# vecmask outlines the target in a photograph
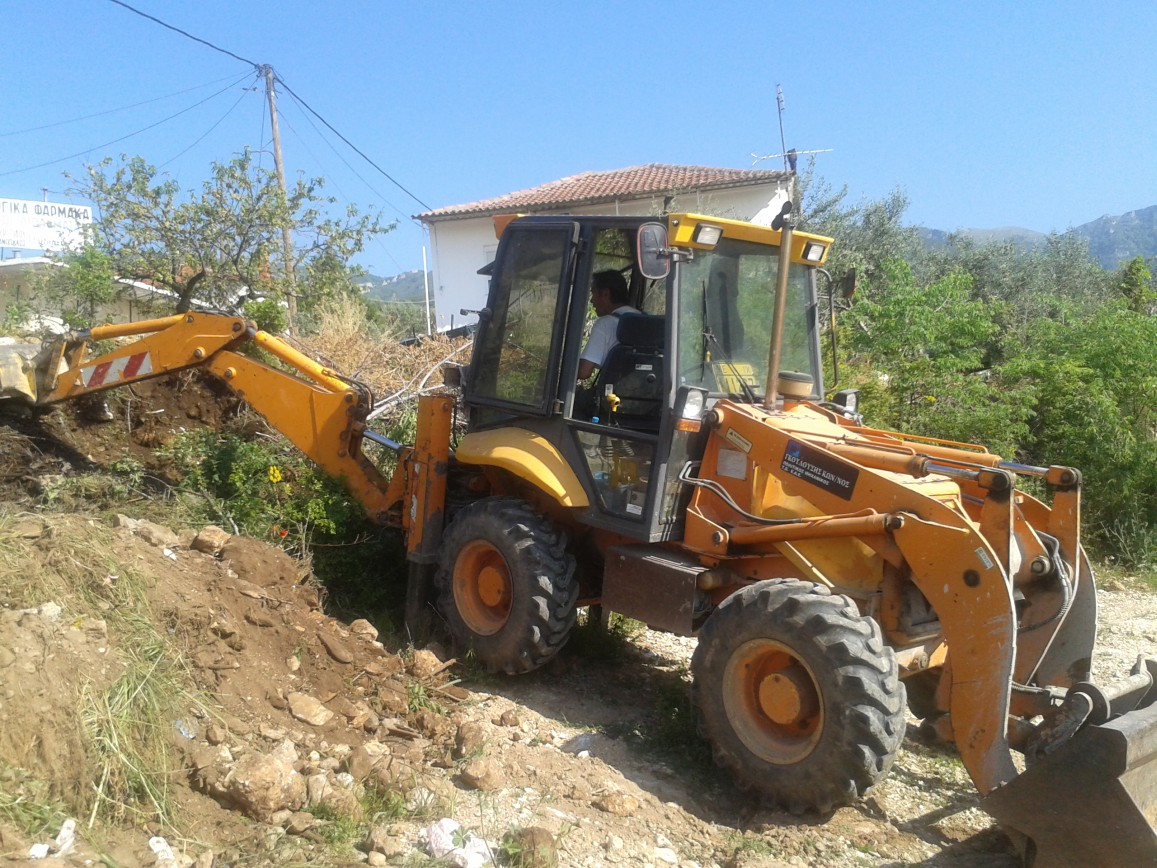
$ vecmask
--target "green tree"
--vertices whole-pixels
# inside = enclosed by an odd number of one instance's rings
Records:
[[[885,265],[881,289],[860,300],[845,321],[843,344],[850,353],[849,374],[865,390],[866,410],[872,425],[943,439],[980,443],[1005,456],[1015,455],[1028,432],[1027,424],[1031,411],[1031,385],[1006,382],[999,371],[986,367],[987,350],[1000,332],[989,305],[972,297],[972,279],[961,271],[924,286],[917,282],[907,264],[897,260]]]
[[[139,157],[107,160],[91,167],[72,192],[96,204],[97,217],[93,227],[93,243],[106,254],[119,276],[148,282],[173,292],[176,312],[189,311],[195,300],[217,308],[234,309],[256,297],[284,298],[292,291],[306,301],[340,290],[353,290],[353,274],[348,263],[370,238],[393,228],[376,215],[361,215],[354,206],[333,217],[334,200],[322,196],[323,182],[298,180],[283,199],[274,174],[255,165],[248,150],[225,164],[215,163],[200,190],[182,191],[179,185]],[[281,233],[288,226],[297,245],[292,253],[297,279],[295,289],[287,281]]]
[[[1115,277],[1116,289],[1134,313],[1151,313],[1157,293],[1155,294],[1152,275],[1144,259],[1139,256],[1121,266]]]
[[[121,287],[116,280],[116,273],[109,256],[103,251],[91,245],[87,245],[79,250],[66,252],[59,258],[63,267],[50,269],[45,273],[41,286],[52,310],[59,311],[64,322],[71,327],[89,325],[96,321],[100,307],[113,302],[119,294]]]

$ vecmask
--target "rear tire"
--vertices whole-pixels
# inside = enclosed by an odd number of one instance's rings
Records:
[[[459,650],[472,651],[488,671],[520,675],[548,662],[564,646],[575,623],[578,586],[574,578],[575,561],[566,550],[566,537],[522,499],[496,497],[478,501],[461,509],[445,532],[436,579],[440,610]]]
[[[798,814],[810,809],[824,812],[856,801],[886,774],[903,740],[905,696],[893,651],[883,644],[878,624],[861,615],[850,598],[830,594],[825,587],[795,580],[763,581],[733,594],[712,613],[702,628],[692,663],[694,700],[701,734],[711,743],[716,762],[731,772],[741,785]]]

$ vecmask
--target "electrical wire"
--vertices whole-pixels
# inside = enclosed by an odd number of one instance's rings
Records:
[[[419,198],[394,178],[347,138],[299,96],[289,86],[281,77],[274,72],[275,80],[282,85],[290,95],[368,163],[409,197],[426,210],[432,210],[430,206]],[[259,72],[263,72],[267,67],[191,34],[137,9],[121,0],[108,0],[119,6],[176,33],[249,65]]]
[[[372,192],[376,195],[398,215],[401,219],[406,220],[410,219],[410,215],[405,214],[384,195],[365,179],[334,146],[314,122],[312,117],[307,113],[305,117],[312,127],[343,164]],[[280,116],[286,120],[287,126],[290,122],[285,117],[284,113],[279,111]],[[296,104],[298,102],[296,95],[291,94]],[[299,136],[299,140],[304,144],[304,140]]]
[[[41,131],[124,111],[164,100],[219,83],[233,77],[227,76],[199,85],[169,94],[128,105],[110,109],[79,117],[55,122],[39,126],[6,132],[0,132],[0,139],[28,133]]]
[[[154,123],[128,134],[107,142],[90,147],[65,157],[0,173],[0,178],[62,163],[121,142],[152,129],[192,110],[224,93],[246,78],[248,74],[206,98],[184,109]],[[118,0],[111,0],[111,2],[118,2]]]
[[[248,91],[244,91],[241,95],[229,109],[199,137],[186,147],[168,160],[158,166],[158,169],[163,168],[178,159],[202,141],[227,118],[248,95]]]
[[[432,208],[395,179],[345,137],[314,109],[292,90],[281,78],[275,74],[276,81],[282,85],[289,94],[336,135],[347,145],[356,152],[388,180],[417,203],[427,210],[432,210]],[[119,2],[119,0],[112,0],[112,2]]]
[[[167,29],[182,35],[187,38],[249,65],[260,71],[261,65],[211,43],[139,10],[120,0],[108,0],[110,2],[151,21]]]

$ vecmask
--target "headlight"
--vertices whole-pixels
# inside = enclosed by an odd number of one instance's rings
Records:
[[[809,242],[804,246],[802,257],[805,261],[818,263],[822,260],[826,249],[824,245],[813,242]]]
[[[693,243],[706,247],[713,247],[717,245],[722,235],[722,228],[704,224],[700,224],[696,229],[693,238]]]

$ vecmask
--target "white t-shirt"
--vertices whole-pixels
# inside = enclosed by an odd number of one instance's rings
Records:
[[[601,367],[609,352],[618,342],[616,334],[620,315],[626,313],[639,313],[636,309],[629,305],[621,305],[610,314],[599,317],[592,326],[589,338],[581,354],[580,359],[590,362],[596,366]]]

